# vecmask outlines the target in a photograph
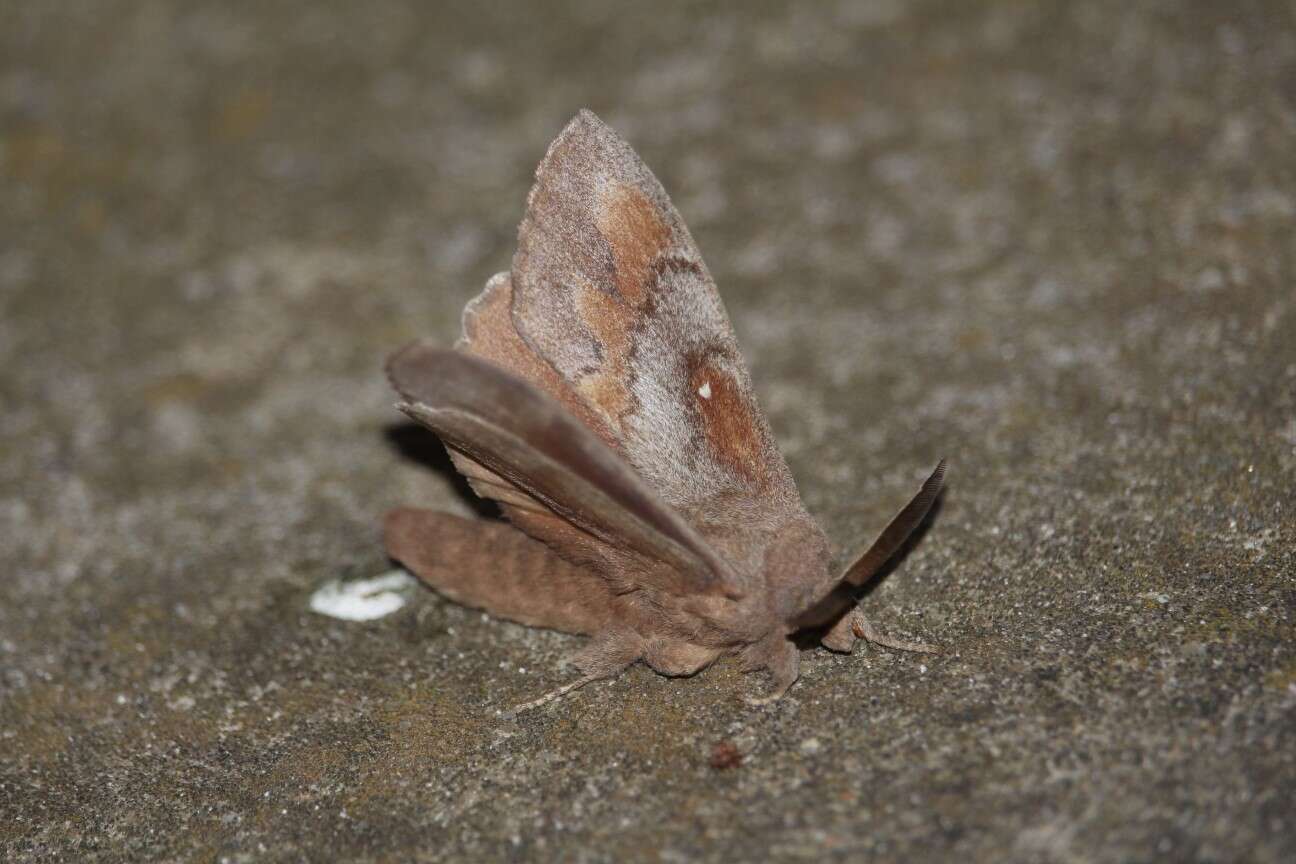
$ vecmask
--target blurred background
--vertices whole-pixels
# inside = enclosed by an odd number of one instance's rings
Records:
[[[10,860],[285,859],[846,860],[1290,860],[1296,853],[1296,630],[1296,243],[1296,12],[1290,2],[859,2],[816,3],[526,4],[116,2],[0,3],[0,847]],[[739,698],[765,685],[727,661],[693,679],[667,680],[641,668],[514,722],[495,712],[558,685],[573,639],[490,621],[417,589],[395,614],[363,624],[311,612],[320,585],[384,573],[377,520],[399,502],[472,512],[434,443],[401,430],[379,367],[386,352],[417,336],[454,340],[461,306],[509,262],[531,175],[549,142],[580,107],[590,107],[633,145],[670,191],[718,281],[765,407],[810,508],[842,547],[864,544],[940,455],[951,459],[950,491],[924,539],[864,603],[881,628],[942,644],[940,658],[803,651],[803,679],[777,707],[754,711]],[[742,763],[718,771],[709,755],[731,743]]]

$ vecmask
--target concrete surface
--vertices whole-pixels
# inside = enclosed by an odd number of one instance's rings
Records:
[[[1005,2],[673,5],[634,19],[628,5],[348,3],[3,3],[0,16],[0,852],[4,860],[1289,861],[1296,857],[1296,242],[1296,16],[1290,3]],[[752,710],[740,698],[766,686],[728,661],[691,680],[667,680],[641,668],[514,722],[495,712],[569,679],[557,664],[577,640],[490,621],[420,590],[399,613],[363,624],[308,611],[319,585],[388,570],[375,533],[380,513],[400,502],[472,511],[434,441],[400,424],[378,369],[384,353],[417,334],[454,338],[460,306],[509,261],[530,174],[550,139],[579,106],[590,106],[634,143],[674,195],[719,281],[768,413],[811,508],[843,546],[863,544],[941,454],[951,459],[950,491],[921,543],[865,601],[880,626],[944,645],[942,657],[804,652],[804,678],[778,706]]]

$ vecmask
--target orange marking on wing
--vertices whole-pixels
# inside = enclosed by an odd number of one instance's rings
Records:
[[[692,356],[687,359],[691,392],[708,446],[718,461],[749,480],[761,485],[768,481],[765,470],[764,443],[759,434],[752,407],[748,405],[732,376],[704,356]]]
[[[602,363],[596,371],[582,378],[576,385],[587,401],[601,410],[607,420],[619,425],[619,421],[635,404],[628,385],[628,362],[632,347],[631,340],[634,313],[615,298],[593,286],[586,285],[576,291],[577,310],[580,317],[599,344],[602,354]]]
[[[670,225],[664,221],[652,201],[636,188],[624,184],[613,187],[602,195],[597,216],[597,227],[607,241],[614,259],[616,288],[623,299],[633,306],[637,306],[643,299],[653,279],[652,266],[655,259],[668,245],[672,233]]]
[[[491,360],[536,385],[556,398],[584,424],[615,449],[618,441],[600,415],[591,409],[574,393],[571,385],[529,348],[516,331],[510,313],[513,295],[511,280],[496,285],[472,307],[472,313],[465,317],[465,330],[461,348],[469,353]]]

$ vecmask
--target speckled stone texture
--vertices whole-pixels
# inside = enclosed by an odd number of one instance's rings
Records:
[[[861,2],[661,6],[632,18],[630,5],[172,2],[0,3],[0,857],[7,861],[277,860],[860,861],[1293,861],[1296,849],[1296,16],[1289,2]],[[803,651],[803,679],[772,708],[742,703],[767,685],[726,661],[692,679],[667,680],[642,667],[513,721],[496,712],[571,679],[558,664],[580,641],[484,619],[422,590],[396,615],[363,624],[310,613],[309,594],[324,582],[388,570],[376,533],[381,512],[401,502],[474,512],[435,441],[401,423],[379,370],[385,352],[419,334],[454,339],[461,305],[509,262],[531,172],[553,136],[580,106],[591,107],[635,145],[672,193],[718,280],[766,410],[810,507],[841,546],[861,546],[942,454],[951,460],[949,492],[922,539],[864,601],[881,628],[942,644],[942,656]]]

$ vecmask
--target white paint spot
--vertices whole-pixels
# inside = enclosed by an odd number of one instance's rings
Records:
[[[344,620],[357,621],[375,620],[393,613],[405,605],[409,588],[416,584],[416,580],[403,570],[394,570],[369,579],[347,582],[333,580],[323,585],[312,594],[309,605],[313,612]]]
[[[710,382],[706,380],[699,388],[697,392],[704,399],[710,399],[712,394]]]

